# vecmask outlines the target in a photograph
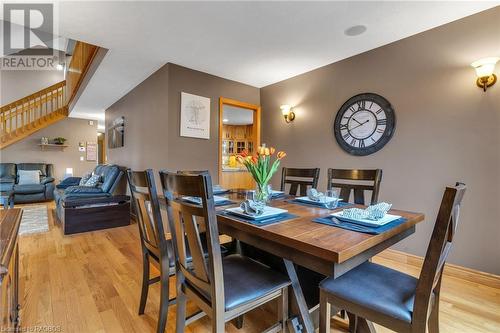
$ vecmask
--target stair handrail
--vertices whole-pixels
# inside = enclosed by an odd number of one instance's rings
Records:
[[[4,113],[4,112],[16,107],[20,104],[24,104],[28,101],[38,98],[40,95],[44,95],[50,92],[52,92],[66,85],[66,80],[64,80],[57,83],[24,97],[5,105],[0,107],[0,113]]]

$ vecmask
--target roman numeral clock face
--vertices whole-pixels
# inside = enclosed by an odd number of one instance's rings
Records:
[[[365,93],[353,97],[343,104],[336,116],[334,126],[334,134],[338,143],[348,153],[362,156],[371,154],[381,149],[392,137],[395,127],[395,114],[389,102],[381,96],[369,93]]]

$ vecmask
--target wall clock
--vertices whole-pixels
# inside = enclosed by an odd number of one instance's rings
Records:
[[[371,154],[381,149],[387,144],[394,134],[396,121],[394,110],[388,101],[383,97],[379,95],[371,93],[364,93],[352,97],[342,105],[336,116],[334,124],[334,134],[337,141],[343,150],[353,155],[363,156]]]

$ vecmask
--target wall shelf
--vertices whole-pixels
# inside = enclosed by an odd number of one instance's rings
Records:
[[[38,144],[38,145],[42,151],[49,149],[60,149],[62,151],[66,148],[70,146],[66,145],[54,144]]]

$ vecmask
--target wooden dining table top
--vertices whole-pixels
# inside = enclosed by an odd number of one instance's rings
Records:
[[[259,226],[239,220],[228,215],[218,215],[219,226],[229,226],[243,232],[250,233],[262,238],[273,241],[334,263],[341,263],[381,243],[386,240],[406,231],[424,220],[425,214],[394,209],[389,210],[389,214],[399,215],[405,218],[405,222],[381,234],[375,235],[352,231],[333,226],[312,222],[314,218],[323,217],[343,209],[329,210],[325,208],[304,205],[290,202],[291,196],[275,199],[270,202],[270,206],[286,209],[290,213],[298,217],[265,226]],[[222,195],[233,201],[238,203],[244,200],[244,195],[241,191]],[[217,210],[228,208],[230,206],[218,206]],[[361,205],[348,206],[362,208]]]

